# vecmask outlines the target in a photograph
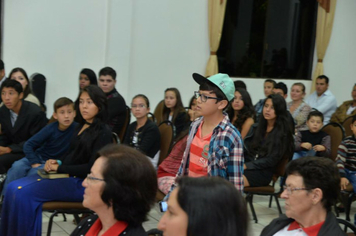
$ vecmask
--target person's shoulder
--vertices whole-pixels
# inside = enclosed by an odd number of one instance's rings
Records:
[[[128,225],[126,229],[119,235],[122,236],[147,236],[147,234],[142,225],[133,226],[129,225]]]

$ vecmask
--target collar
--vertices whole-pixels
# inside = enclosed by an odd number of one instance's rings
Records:
[[[117,91],[115,87],[114,88],[114,89],[104,95],[109,96],[115,93],[117,93]]]
[[[323,96],[328,96],[332,95],[332,94],[328,88],[320,97]],[[315,90],[316,96],[318,96],[316,91]]]
[[[295,221],[294,221],[289,225],[288,230],[289,231],[295,230],[297,229],[301,229],[309,236],[317,236],[321,228],[325,221],[323,221],[315,225],[309,227],[303,228],[301,228],[299,224]]]

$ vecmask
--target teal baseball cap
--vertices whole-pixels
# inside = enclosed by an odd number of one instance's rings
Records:
[[[234,84],[232,80],[227,74],[219,73],[211,76],[207,78],[199,74],[195,73],[193,73],[192,78],[199,84],[201,84],[207,82],[217,87],[225,94],[226,98],[230,101],[234,98],[235,88]]]

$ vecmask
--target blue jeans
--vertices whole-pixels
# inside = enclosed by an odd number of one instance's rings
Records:
[[[315,156],[316,152],[312,149],[308,151],[302,151],[294,152],[294,154],[292,160],[294,160],[298,159],[302,157],[311,156]]]
[[[345,168],[344,167],[344,172],[345,170],[346,177],[352,185],[355,193],[356,193],[356,171],[351,171]]]
[[[13,163],[12,167],[8,170],[6,178],[1,195],[5,195],[7,186],[9,183],[15,180],[28,176],[36,174],[38,169],[43,169],[44,167],[45,162],[41,163],[40,167],[33,168],[32,169],[31,164],[27,158],[25,157]]]

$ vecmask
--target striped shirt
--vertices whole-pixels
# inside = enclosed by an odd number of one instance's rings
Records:
[[[353,136],[346,137],[341,143],[338,148],[338,152],[336,160],[336,163],[341,177],[345,177],[345,168],[348,170],[352,171],[356,171],[356,142],[355,135],[351,135]]]
[[[244,183],[243,182],[243,168],[244,162],[242,138],[239,132],[230,122],[227,114],[224,112],[224,118],[214,129],[210,140],[208,156],[208,176],[219,176],[228,180],[234,184],[237,189],[243,192]],[[189,167],[190,149],[193,139],[197,132],[199,126],[202,122],[204,118],[202,117],[195,120],[191,125],[186,147],[179,170],[176,177],[188,175],[189,171]]]

